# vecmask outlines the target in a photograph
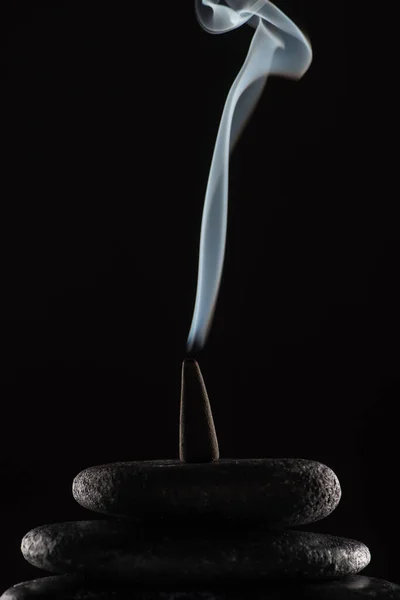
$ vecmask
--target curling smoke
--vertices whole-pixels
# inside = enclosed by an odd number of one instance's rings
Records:
[[[229,156],[243,129],[261,95],[269,75],[279,75],[296,79],[300,79],[308,69],[312,60],[312,51],[308,40],[295,24],[281,11],[268,0],[227,0],[223,3],[218,0],[195,0],[195,7],[198,21],[207,32],[216,34],[230,31],[246,23],[256,29],[245,61],[230,90],[224,106],[213,154],[205,198],[201,228],[199,262],[197,288],[194,312],[187,342],[188,352],[194,348],[199,349],[204,346],[212,321],[221,280],[225,251],[227,224],[228,178]]]

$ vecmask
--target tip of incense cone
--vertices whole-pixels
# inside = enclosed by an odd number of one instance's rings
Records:
[[[219,448],[209,399],[200,368],[196,360],[192,358],[183,360],[182,369],[180,415],[180,429],[179,452],[180,460],[187,463],[198,463],[211,462],[219,458]]]

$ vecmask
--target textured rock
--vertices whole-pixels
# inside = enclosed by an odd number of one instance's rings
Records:
[[[149,516],[165,516],[182,518],[200,515],[239,519],[262,519],[274,526],[295,526],[309,523],[325,518],[334,510],[340,501],[341,493],[339,481],[331,469],[317,462],[298,459],[251,459],[247,460],[218,460],[211,464],[187,464],[172,460],[116,463],[88,468],[77,475],[73,483],[73,497],[83,506],[96,512],[123,517],[139,518]]]
[[[21,548],[24,556],[32,565],[54,572],[75,572],[107,577],[116,577],[121,580],[144,583],[187,582],[225,582],[229,580],[246,580],[270,578],[299,578],[306,579],[343,576],[360,572],[370,561],[369,550],[362,543],[337,537],[298,531],[269,532],[246,528],[239,530],[225,528],[209,529],[190,527],[164,529],[132,526],[125,521],[78,521],[42,526],[31,531],[23,538]]]
[[[0,600],[28,600],[32,599],[55,600],[360,600],[364,599],[387,600],[400,600],[400,586],[385,581],[359,576],[347,577],[343,579],[318,583],[296,584],[270,584],[263,586],[248,586],[222,587],[218,589],[165,589],[129,587],[117,587],[113,584],[97,583],[85,583],[81,577],[73,575],[48,577],[20,584],[8,590],[2,595]]]

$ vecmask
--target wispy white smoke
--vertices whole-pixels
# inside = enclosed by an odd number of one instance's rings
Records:
[[[194,312],[187,343],[188,352],[194,348],[199,349],[204,346],[212,321],[221,280],[226,242],[227,220],[229,155],[261,95],[269,75],[273,74],[297,79],[301,78],[308,69],[312,60],[312,52],[310,44],[302,32],[287,16],[268,0],[194,0],[198,21],[207,32],[216,34],[230,31],[246,23],[256,29],[245,61],[228,94],[221,119],[213,154],[205,198],[201,229],[198,277]]]

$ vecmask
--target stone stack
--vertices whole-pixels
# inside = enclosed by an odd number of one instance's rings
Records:
[[[73,496],[83,507],[107,517],[101,519],[45,525],[31,531],[22,539],[22,553],[31,564],[56,574],[15,586],[4,593],[1,600],[45,599],[50,600],[298,600],[346,600],[375,597],[384,600],[400,600],[400,586],[358,575],[370,560],[369,550],[363,543],[345,538],[292,529],[325,518],[337,507],[341,496],[340,483],[331,469],[317,462],[299,459],[273,459],[227,460],[219,459],[215,431],[203,381],[197,364],[190,367],[192,383],[194,373],[200,383],[203,406],[199,403],[197,423],[203,423],[204,436],[187,427],[196,413],[186,409],[187,397],[182,392],[180,460],[125,462],[92,467],[81,472],[73,482]],[[186,387],[193,397],[193,384]]]

